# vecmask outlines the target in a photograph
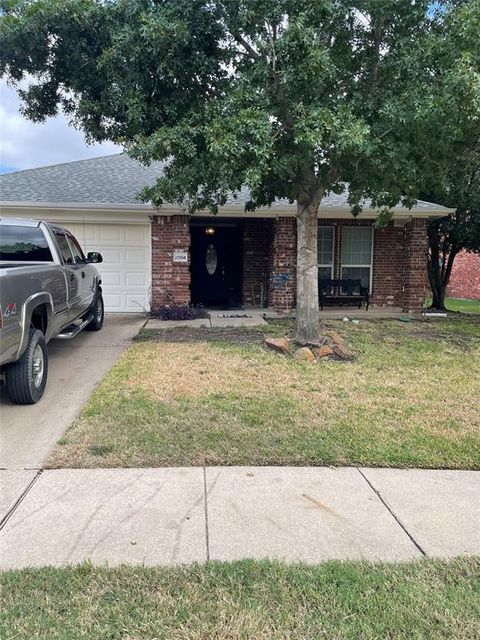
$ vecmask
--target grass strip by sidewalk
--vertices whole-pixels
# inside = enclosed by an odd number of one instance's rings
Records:
[[[456,318],[443,322],[362,321],[358,324],[335,322],[330,326],[342,335],[356,356],[353,362],[327,361],[305,363],[268,351],[262,345],[263,336],[258,329],[250,331],[192,329],[143,333],[99,385],[81,415],[59,443],[46,465],[50,467],[142,467],[208,465],[349,465],[480,469],[480,319]],[[293,327],[277,321],[265,330],[281,336]]]
[[[425,560],[399,565],[385,564],[328,562],[317,566],[291,565],[267,561],[243,561],[232,563],[213,563],[174,568],[94,568],[88,563],[69,568],[46,568],[1,573],[1,609],[0,636],[5,639],[26,640],[150,640],[157,639],[180,640],[286,640],[299,639],[306,640],[441,639],[472,640],[480,637],[480,558],[460,558],[452,561]]]

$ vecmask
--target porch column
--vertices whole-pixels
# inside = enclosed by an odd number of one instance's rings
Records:
[[[269,304],[279,313],[288,313],[295,307],[296,301],[296,219],[293,217],[282,217],[275,220],[273,225],[270,282]]]
[[[189,254],[190,242],[190,233],[189,216],[183,215],[176,215],[172,216],[154,216],[152,220],[151,234],[152,248],[152,307],[181,305],[190,303],[191,298],[190,289],[190,258]]]
[[[405,224],[404,247],[403,282],[402,301],[402,307],[405,312],[412,312],[419,311],[422,307],[428,292],[427,257],[427,249],[428,245],[427,234],[427,219],[413,218]]]

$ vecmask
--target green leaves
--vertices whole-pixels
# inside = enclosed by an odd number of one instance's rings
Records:
[[[278,197],[296,198],[313,176],[318,189],[338,190],[345,181],[351,185],[354,214],[362,197],[368,197],[386,211],[403,197],[408,206],[420,191],[442,188],[450,158],[461,153],[469,141],[480,135],[480,1],[442,1],[441,10],[432,14],[428,0],[212,0],[22,0],[2,3],[0,72],[13,82],[31,78],[31,87],[20,89],[26,116],[39,121],[64,109],[91,140],[113,139],[142,161],[168,160],[168,172],[145,196],[159,203],[172,199],[192,209],[207,206],[214,210],[225,201],[226,193],[247,184],[252,194],[251,207],[268,204]]]

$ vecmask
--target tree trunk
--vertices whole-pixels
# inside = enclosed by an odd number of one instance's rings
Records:
[[[430,306],[431,309],[440,310],[445,310],[445,298],[446,286],[445,288],[441,282],[439,285],[431,286],[432,292],[432,302]]]
[[[303,345],[320,345],[320,322],[318,284],[317,230],[318,224],[318,208],[324,191],[320,191],[313,199],[306,202],[299,200],[297,204],[297,290],[296,313],[295,341]]]
[[[429,251],[428,260],[428,270],[427,268],[429,282],[432,293],[432,301],[430,308],[438,310],[445,310],[444,302],[446,285],[443,285],[443,265],[440,260],[440,232],[438,223],[432,222],[428,228]]]
[[[440,247],[441,243],[440,235],[441,231],[438,224],[432,223],[428,229],[429,246],[428,265],[428,276],[430,285],[432,292],[432,301],[430,308],[432,309],[446,311],[445,303],[446,291],[450,278],[455,258],[459,251],[457,247],[452,247],[447,256],[445,248],[441,251]]]

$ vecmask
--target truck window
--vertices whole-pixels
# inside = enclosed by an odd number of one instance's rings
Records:
[[[70,264],[68,265],[74,264],[74,258],[71,251],[65,235],[64,233],[59,232],[55,231],[55,236],[60,253],[61,253],[64,264]]]
[[[32,261],[47,262],[53,261],[52,255],[46,238],[42,230],[37,227],[6,225],[0,225],[0,260],[7,261],[34,262]]]
[[[86,261],[85,257],[76,239],[69,233],[67,233],[67,238],[69,245],[74,257],[75,263],[81,263]]]

